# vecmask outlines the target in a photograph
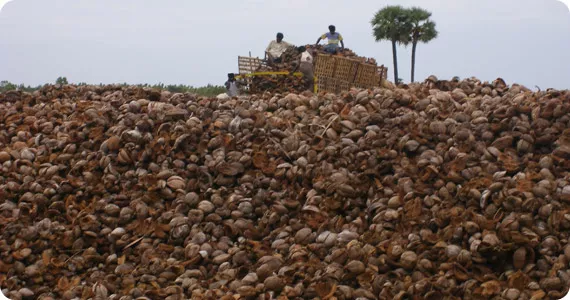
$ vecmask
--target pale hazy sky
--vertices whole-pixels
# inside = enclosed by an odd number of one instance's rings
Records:
[[[184,0],[16,0],[6,4],[0,12],[0,80],[35,85],[53,81],[59,76],[66,76],[70,82],[105,83],[156,83],[200,85],[224,83],[227,72],[237,72],[237,55],[263,56],[263,51],[278,31],[283,32],[287,41],[298,45],[312,43],[333,23],[344,37],[346,46],[362,56],[373,57],[389,67],[389,79],[393,80],[391,46],[389,42],[376,43],[371,34],[370,20],[376,11],[387,5],[419,6],[432,12],[440,37],[428,44],[419,44],[417,53],[416,80],[423,80],[433,73],[441,79],[475,76],[483,80],[492,80],[500,76],[510,84],[516,82],[532,88],[536,85],[543,89],[550,87],[562,89],[570,88],[570,14],[566,5],[554,0],[413,0],[391,1],[369,0],[231,0],[206,1]],[[400,77],[407,82],[410,78],[410,48],[399,47],[398,54]]]

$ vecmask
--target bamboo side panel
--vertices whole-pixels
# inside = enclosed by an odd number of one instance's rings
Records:
[[[388,68],[383,65],[379,66],[378,67],[378,72],[380,75],[380,76],[383,80],[387,80],[387,74]]]
[[[318,92],[333,92],[331,89],[333,78],[329,77],[318,77],[317,82],[317,88]]]
[[[341,92],[350,90],[352,84],[348,81],[340,79],[336,79],[334,85],[335,93],[341,93]]]
[[[356,84],[351,85],[356,88],[369,89],[373,88],[375,86],[371,86],[366,84],[362,84],[354,83]]]
[[[324,92],[339,93],[343,91],[348,91],[352,87],[363,88],[368,89],[382,86],[382,80],[387,78],[387,68],[383,66],[379,66],[375,64],[365,63],[351,58],[322,54],[318,54],[315,60],[315,75],[317,78],[316,86],[319,91]]]
[[[316,56],[315,63],[315,73],[319,77],[334,78],[334,76],[336,61],[334,57],[320,54]]]
[[[366,86],[366,88],[370,88],[379,84],[380,80],[380,74],[378,74],[378,70],[376,65],[364,64],[360,64],[354,83],[361,85]]]
[[[338,58],[337,61],[336,68],[334,76],[334,78],[344,81],[348,82],[352,82],[354,80],[357,70],[358,70],[359,62],[352,60],[344,58]]]
[[[340,93],[344,91],[348,91],[353,84],[352,84],[348,81],[335,78],[326,77],[322,77],[317,80],[317,84],[318,92],[339,93]]]

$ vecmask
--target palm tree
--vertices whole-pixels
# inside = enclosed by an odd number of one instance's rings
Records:
[[[394,79],[396,84],[398,84],[397,51],[396,44],[404,45],[408,45],[410,42],[411,23],[409,21],[409,15],[408,10],[399,5],[394,6],[387,6],[377,12],[371,22],[373,29],[373,35],[377,42],[383,40],[391,41],[392,45],[394,72]]]
[[[414,82],[415,66],[415,59],[416,49],[418,42],[428,43],[430,41],[436,38],[438,34],[437,30],[435,28],[435,22],[428,19],[431,17],[431,12],[418,7],[412,7],[408,12],[412,27],[409,40],[410,38],[412,45],[411,70],[411,82]]]

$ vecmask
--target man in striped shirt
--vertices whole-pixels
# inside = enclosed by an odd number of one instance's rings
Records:
[[[328,44],[325,47],[325,51],[329,53],[334,54],[338,52],[339,45],[338,47],[338,45],[340,41],[341,47],[340,51],[344,50],[344,44],[342,35],[340,33],[336,32],[336,29],[334,25],[330,25],[329,28],[329,32],[328,32],[324,34],[320,37],[319,38],[316,43],[318,46],[318,44],[321,40],[326,38],[328,40]]]

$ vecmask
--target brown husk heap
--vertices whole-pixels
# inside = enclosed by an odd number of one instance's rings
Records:
[[[502,80],[484,84],[475,79],[444,81],[432,80],[395,89],[355,90],[342,94],[267,94],[226,100],[210,99],[134,87],[106,86],[47,86],[35,93],[11,92],[0,94],[0,216],[0,283],[5,295],[12,299],[89,299],[337,299],[559,299],[567,293],[569,280],[570,168],[570,92],[553,90],[533,92],[519,85],[506,86]]]

